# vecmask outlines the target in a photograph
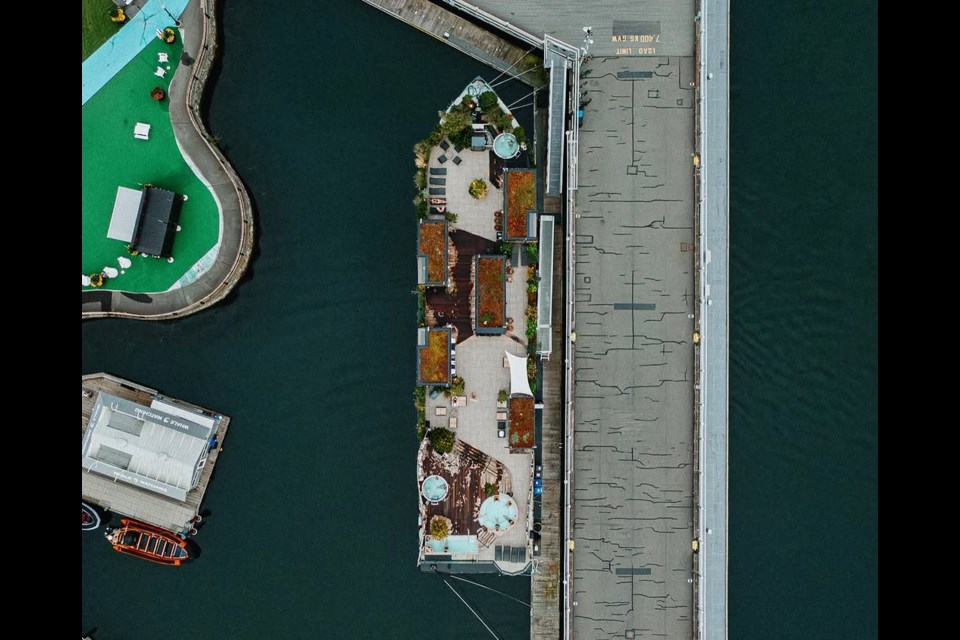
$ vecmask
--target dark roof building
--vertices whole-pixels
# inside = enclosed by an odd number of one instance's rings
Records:
[[[177,229],[180,214],[182,199],[171,191],[154,187],[144,187],[142,199],[131,243],[131,249],[147,255],[158,257],[171,257],[174,233]]]

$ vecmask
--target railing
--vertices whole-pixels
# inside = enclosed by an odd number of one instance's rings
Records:
[[[543,41],[539,38],[521,28],[506,21],[476,6],[460,0],[446,0],[447,4],[463,12],[486,22],[533,46],[540,47],[543,45]]]
[[[564,431],[564,492],[563,521],[566,538],[562,541],[561,560],[563,577],[562,582],[563,590],[562,637],[567,640],[572,637],[572,592],[573,588],[571,543],[572,539],[573,456],[574,448],[574,401],[573,388],[575,317],[575,221],[576,217],[575,196],[578,185],[578,122],[576,116],[578,106],[578,91],[572,91],[569,98],[570,112],[573,116],[570,127],[565,133],[567,148],[567,169],[565,231],[566,287],[565,324],[566,328],[564,374],[565,404],[563,421]],[[579,87],[581,55],[579,49],[545,35],[544,47],[553,46],[565,53],[571,62],[571,87]]]

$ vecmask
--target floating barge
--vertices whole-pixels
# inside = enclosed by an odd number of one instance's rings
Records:
[[[82,376],[82,500],[118,514],[146,523],[175,534],[190,533],[220,454],[220,445],[223,441],[230,421],[229,417],[189,403],[164,396],[153,389],[103,373]]]

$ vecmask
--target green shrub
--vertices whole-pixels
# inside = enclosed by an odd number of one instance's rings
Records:
[[[448,453],[453,449],[456,439],[454,433],[448,429],[442,427],[434,428],[427,432],[426,436],[435,452],[442,455]]]
[[[468,188],[469,195],[475,199],[482,199],[487,195],[488,189],[487,183],[481,178],[472,180]]]
[[[500,389],[497,396],[498,402],[502,403],[507,401],[508,397],[508,393],[506,389]]]
[[[465,390],[465,380],[460,376],[454,376],[451,383],[450,390],[451,395],[462,395]]]
[[[493,91],[488,91],[480,94],[477,99],[480,107],[482,111],[487,111],[495,107],[499,107],[497,95]]]
[[[449,526],[447,521],[445,518],[435,517],[430,524],[430,535],[434,538],[440,540],[446,539],[449,534]]]
[[[425,327],[425,314],[426,310],[425,303],[425,291],[421,290],[417,290],[417,295],[418,299],[417,316],[418,327]]]
[[[485,483],[483,489],[485,497],[492,497],[497,491],[497,485],[490,483]]]
[[[532,341],[536,334],[537,328],[537,323],[536,318],[529,318],[527,321],[526,332],[526,336]]]
[[[452,223],[456,223],[458,221],[458,217],[456,213],[449,211],[445,213],[445,218],[448,222]]]
[[[439,123],[435,125],[426,139],[426,141],[430,147],[438,145],[441,141],[444,135],[442,126]]]
[[[506,131],[507,132],[512,131],[513,121],[512,117],[508,114],[500,112],[502,113],[491,123],[497,128],[502,131]]]

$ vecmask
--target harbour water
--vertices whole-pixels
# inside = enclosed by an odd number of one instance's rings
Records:
[[[876,4],[860,0],[843,4],[820,2],[771,6],[757,0],[734,0],[732,7],[731,165],[730,508],[730,638],[874,638],[878,636],[878,23]]]
[[[225,305],[174,323],[95,321],[82,324],[82,372],[108,371],[231,415],[234,421],[205,503],[211,512],[196,539],[204,552],[197,561],[174,570],[115,554],[98,533],[82,538],[82,632],[97,628],[96,639],[185,637],[278,638],[489,638],[487,631],[437,577],[416,571],[415,419],[413,406],[415,299],[412,144],[427,133],[440,109],[476,74],[492,79],[497,73],[357,1],[266,3],[231,0],[224,15],[222,70],[210,103],[210,127],[245,181],[257,207],[258,249],[247,279]],[[731,638],[867,638],[877,635],[877,356],[876,7],[862,3],[870,29],[850,30],[842,26],[864,18],[850,5],[772,15],[764,4],[751,0],[733,5],[731,176]],[[488,591],[455,581],[454,585],[502,638],[529,638],[529,609]],[[482,583],[527,600],[528,579],[487,577]],[[830,65],[795,46],[813,40],[831,49]],[[507,84],[497,88],[509,103],[528,92],[523,85]]]

